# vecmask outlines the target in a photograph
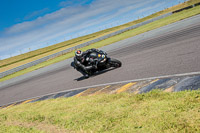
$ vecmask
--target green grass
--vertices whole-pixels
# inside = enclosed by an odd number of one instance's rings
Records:
[[[136,24],[150,19],[161,15],[169,12],[174,11],[187,6],[192,5],[195,3],[200,2],[200,0],[190,0],[188,1],[164,10],[153,14],[144,18],[134,21],[127,23],[123,25],[118,26],[104,30],[88,35],[77,38],[67,41],[62,42],[51,46],[33,51],[20,55],[3,60],[0,60],[0,72],[2,72],[13,68],[30,62],[41,58],[52,54],[63,50],[80,44],[88,41],[105,35],[118,30],[131,26]]]
[[[175,22],[181,20],[195,15],[200,14],[200,10],[199,6],[197,7],[177,13],[162,19],[145,25],[132,30],[130,30],[121,34],[114,36],[96,43],[90,45],[80,49],[85,50],[86,50],[90,48],[99,48],[103,46],[108,45],[115,42],[126,39],[127,38],[143,33],[149,31]],[[26,69],[15,73],[11,75],[9,75],[5,77],[0,79],[0,82],[16,77],[32,71],[49,65],[66,59],[74,56],[74,51],[71,52],[53,59],[47,61],[32,67]]]
[[[40,133],[41,131],[35,129],[34,127],[28,128],[17,126],[10,125],[6,125],[0,124],[0,132],[5,133],[28,133],[26,132],[35,133]]]
[[[52,99],[33,103],[19,105],[5,109],[0,110],[0,127],[4,127],[4,128],[0,128],[0,132],[6,132],[5,127],[10,129],[13,131],[20,129],[29,130],[29,131],[36,130],[44,131],[50,127],[71,132],[115,132],[119,133],[126,132],[154,132],[158,133],[169,132],[167,133],[176,132],[200,132],[200,91],[186,91],[174,93],[167,93],[156,90],[148,93],[135,95],[126,93],[108,95],[104,94],[95,96],[89,96],[65,98]],[[39,130],[40,125],[44,125]]]

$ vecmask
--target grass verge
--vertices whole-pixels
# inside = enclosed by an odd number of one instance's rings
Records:
[[[80,44],[94,39],[105,35],[110,33],[136,24],[153,18],[164,14],[170,12],[183,8],[187,6],[192,5],[198,2],[200,2],[200,0],[190,0],[188,1],[164,10],[153,14],[149,16],[133,21],[122,25],[111,28],[104,30],[88,35],[73,39],[66,41],[50,46],[33,51],[23,54],[13,57],[4,60],[0,60],[0,72],[2,72],[16,67],[30,62],[41,58],[58,52],[66,49]]]
[[[118,41],[123,40],[148,31],[161,27],[167,25],[181,20],[195,15],[200,14],[200,10],[199,6],[191,9],[180,12],[167,17],[145,25],[132,30],[130,30],[121,34],[114,36],[104,40],[90,45],[86,47],[82,48],[82,50],[86,50],[90,48],[98,48],[107,45],[111,44]],[[0,82],[16,77],[32,71],[49,65],[66,59],[74,56],[74,51],[71,52],[64,55],[47,61],[32,67],[26,69],[15,73],[11,75],[9,75],[5,77],[0,79]]]
[[[77,132],[130,132],[130,133],[135,132],[200,132],[200,91],[186,91],[174,93],[170,93],[162,92],[158,90],[155,90],[148,93],[135,95],[126,93],[108,95],[104,94],[95,96],[74,97],[53,99],[32,103],[19,105],[6,109],[0,109],[0,132],[18,132],[22,129],[27,132],[47,132],[51,129],[56,132],[58,131]]]

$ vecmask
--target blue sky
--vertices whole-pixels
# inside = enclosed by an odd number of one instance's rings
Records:
[[[136,19],[139,17],[147,16],[153,13],[164,9],[165,8],[170,7],[184,1],[184,0],[118,0],[1,0],[0,3],[0,59],[8,58],[11,56],[19,55],[21,53],[25,53],[29,51],[48,46],[53,44],[88,34],[107,28],[118,25],[126,23]]]

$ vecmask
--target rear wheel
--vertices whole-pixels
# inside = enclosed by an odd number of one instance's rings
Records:
[[[109,61],[109,63],[111,67],[115,67],[116,68],[121,67],[122,63],[118,60],[116,59],[112,59],[112,57]]]

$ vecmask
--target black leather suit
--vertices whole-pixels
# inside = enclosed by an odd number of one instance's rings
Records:
[[[105,53],[103,51],[96,49],[92,48],[94,49],[90,49],[84,52],[83,51],[82,58],[81,59],[77,59],[75,55],[74,60],[74,64],[76,69],[84,75],[88,73],[87,71],[91,69],[96,68],[96,66],[90,65],[88,67],[88,61],[87,63],[86,58],[90,53],[95,52],[101,53],[101,52]]]

